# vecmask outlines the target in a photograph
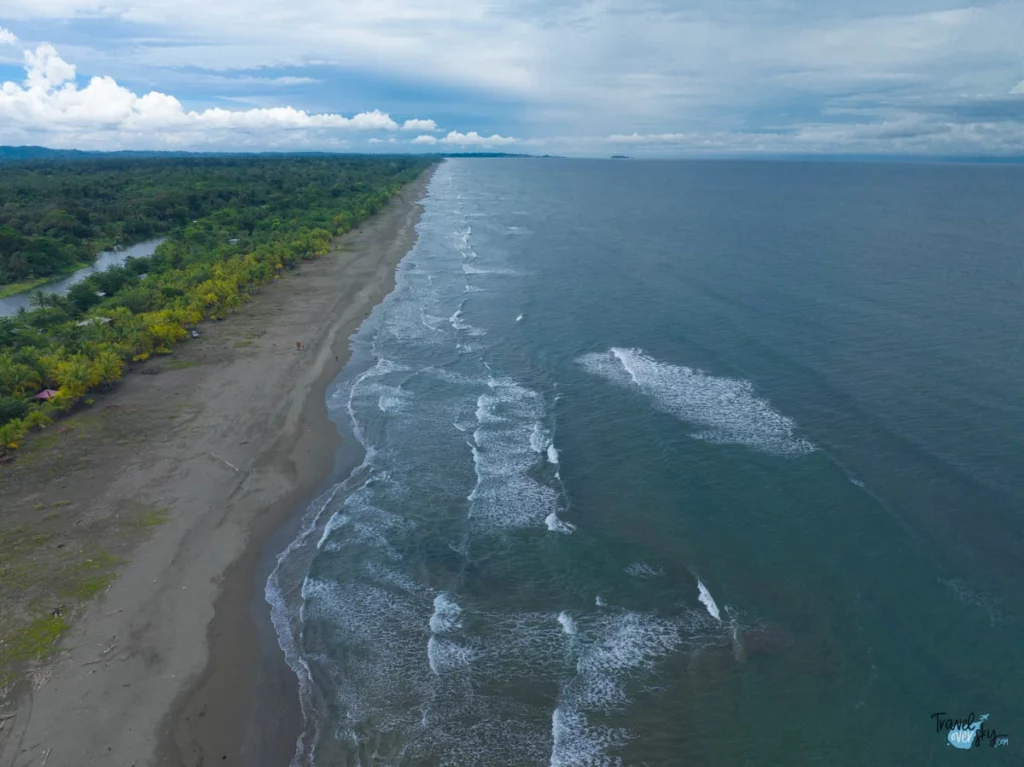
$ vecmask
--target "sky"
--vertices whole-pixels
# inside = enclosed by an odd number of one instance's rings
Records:
[[[89,149],[290,150],[418,152],[493,150],[578,156],[625,155],[643,157],[818,155],[1024,156],[1024,1],[899,0],[370,0],[0,0],[0,144]]]

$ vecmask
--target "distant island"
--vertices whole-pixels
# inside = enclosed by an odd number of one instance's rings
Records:
[[[614,160],[616,159],[621,160],[631,159],[627,156],[623,155],[614,155],[610,158]]]

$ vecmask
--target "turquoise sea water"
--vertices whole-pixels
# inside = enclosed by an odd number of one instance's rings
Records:
[[[1024,759],[1024,422],[1022,329],[1024,325],[1024,169],[996,166],[458,160],[443,163],[430,184],[416,246],[401,264],[397,286],[354,337],[355,355],[329,396],[332,414],[367,450],[314,506],[267,588],[283,647],[300,680],[307,727],[295,755],[298,764],[481,765],[871,765],[1020,764]],[[936,712],[955,719],[988,714],[983,726],[1008,740],[964,754],[937,727]]]

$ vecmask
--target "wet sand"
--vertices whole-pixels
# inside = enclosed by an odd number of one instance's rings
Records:
[[[12,485],[7,489],[26,504],[52,491],[78,500],[75,513],[90,519],[130,502],[166,509],[166,522],[128,554],[115,582],[77,621],[61,652],[26,683],[0,734],[0,763],[17,767],[46,763],[48,767],[243,764],[258,764],[288,764],[300,725],[294,679],[273,642],[262,591],[272,549],[286,542],[288,524],[329,481],[340,437],[325,408],[324,391],[348,360],[350,336],[373,307],[392,289],[396,264],[411,248],[430,170],[362,228],[338,240],[329,256],[276,280],[228,320],[203,325],[201,339],[181,345],[171,358],[146,363],[160,375],[128,375],[115,392],[98,397],[94,410],[110,407],[137,439],[90,445],[92,460],[70,468],[51,489]]]

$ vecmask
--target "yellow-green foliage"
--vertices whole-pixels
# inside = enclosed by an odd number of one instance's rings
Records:
[[[150,259],[137,259],[92,276],[75,286],[67,296],[38,295],[35,310],[0,320],[0,454],[21,444],[30,428],[42,428],[95,390],[117,383],[127,365],[170,352],[174,344],[188,337],[188,327],[206,319],[222,319],[252,297],[253,288],[276,277],[299,260],[321,257],[329,251],[332,239],[378,211],[404,184],[414,179],[428,164],[421,159],[281,160],[301,167],[310,179],[265,202],[239,203],[175,230]],[[43,388],[57,389],[57,396],[43,403],[30,399]],[[346,190],[343,178],[349,178],[352,187]]]

